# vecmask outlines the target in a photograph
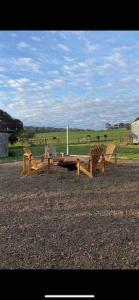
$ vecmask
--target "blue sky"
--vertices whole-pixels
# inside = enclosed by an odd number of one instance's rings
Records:
[[[139,31],[0,31],[0,108],[4,110],[14,117],[23,121],[24,125],[43,126],[65,127],[69,124],[70,127],[81,128],[100,129],[104,129],[107,122],[114,124],[121,122],[131,122],[137,117],[139,117]]]

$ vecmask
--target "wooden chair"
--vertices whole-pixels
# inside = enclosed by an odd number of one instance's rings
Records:
[[[43,162],[40,163],[37,159],[33,157],[31,150],[28,148],[24,148],[23,161],[23,171],[22,175],[27,175],[27,176],[36,174],[40,174],[46,171],[50,172],[50,158],[47,159],[47,163],[43,163]]]
[[[86,168],[82,165],[81,164],[80,159],[77,159],[77,172],[78,176],[79,176],[81,172],[82,172],[88,176],[91,177],[93,177],[93,171],[97,169],[104,175],[105,175],[105,159],[103,154],[102,153],[103,151],[103,145],[97,147],[91,151],[91,155],[88,162],[88,167]],[[102,157],[101,163],[99,163],[100,157],[102,155]]]
[[[106,166],[114,164],[115,165],[117,165],[117,158],[116,149],[116,145],[114,144],[108,144],[107,149],[106,147],[106,151],[104,155],[105,160],[105,164]],[[111,160],[112,156],[114,156],[114,162]]]
[[[56,149],[53,145],[49,144],[45,146],[44,157],[44,161],[48,159],[49,157],[50,159],[51,164],[56,165],[58,164],[59,160],[61,160],[61,156],[59,156],[59,155],[56,150]],[[62,157],[64,160],[63,156]]]

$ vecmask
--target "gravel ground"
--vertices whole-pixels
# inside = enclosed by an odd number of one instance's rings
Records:
[[[91,179],[83,174],[78,178],[76,171],[68,171],[59,167],[51,174],[36,175],[28,177],[21,176],[22,162],[5,164],[0,164],[0,269],[139,269],[139,224],[138,220],[139,216],[139,161],[123,161],[116,167],[107,168],[107,176],[101,176],[96,173],[95,177]]]

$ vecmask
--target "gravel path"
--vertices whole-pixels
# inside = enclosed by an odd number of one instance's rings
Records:
[[[2,164],[0,166],[0,269],[91,269],[139,269],[139,207],[139,161],[120,161],[119,166],[108,168],[106,176],[100,176],[98,173],[92,180],[83,174],[78,178],[76,171],[67,171],[63,168],[57,167],[55,172],[51,174],[36,175],[28,177],[21,176],[22,162]]]

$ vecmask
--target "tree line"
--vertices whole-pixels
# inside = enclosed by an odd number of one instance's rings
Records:
[[[131,124],[129,123],[124,123],[123,122],[116,124],[106,123],[105,127],[106,127],[107,130],[114,129],[122,128],[131,129]]]

